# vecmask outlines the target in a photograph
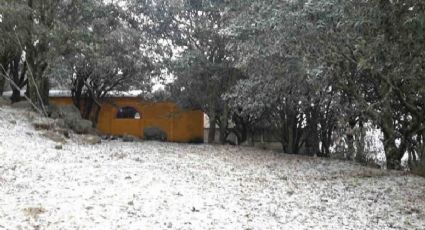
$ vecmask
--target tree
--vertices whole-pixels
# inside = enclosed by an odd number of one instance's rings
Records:
[[[70,41],[56,67],[56,74],[63,75],[62,78],[68,82],[75,105],[81,109],[84,118],[90,119],[96,123],[100,108],[100,104],[111,91],[118,90],[141,89],[149,90],[150,84],[150,73],[152,69],[151,61],[147,54],[150,42],[145,36],[145,32],[133,24],[131,13],[112,3],[106,4],[96,1],[87,1],[85,2],[75,2],[67,9],[69,17],[64,20],[67,26],[66,35]]]
[[[227,65],[222,64],[214,65],[204,58],[206,57],[198,53],[191,56],[190,53],[185,52],[182,58],[177,59],[173,64],[172,68],[176,78],[170,87],[172,95],[176,97],[180,105],[186,108],[199,109],[208,114],[210,121],[209,143],[214,142],[215,132],[215,125],[218,124],[220,128],[220,143],[225,143],[230,132],[229,127],[229,121],[231,118],[231,112],[229,107],[223,97],[226,92],[240,79],[244,78],[244,75],[237,69]],[[240,136],[239,143],[244,141]]]
[[[53,44],[55,39],[61,36],[56,32],[58,11],[60,5],[58,0],[48,0],[44,1],[36,0],[28,0],[28,7],[30,11],[28,19],[31,23],[27,31],[29,39],[25,42],[26,62],[28,63],[29,73],[28,88],[29,96],[34,103],[45,111],[48,103],[49,87],[49,78],[45,75],[53,58],[55,55],[51,53],[55,51]]]
[[[416,148],[423,143],[424,119],[424,60],[420,57],[424,55],[425,29],[425,4],[421,1],[391,2],[393,1],[382,1],[368,3],[368,9],[359,12],[363,19],[357,22],[360,36],[356,46],[357,48],[355,54],[357,58],[359,71],[370,78],[364,82],[365,88],[370,89],[365,100],[370,105],[366,111],[381,129],[384,135],[384,144],[387,160],[387,168],[392,169],[399,169],[402,158],[406,152],[411,152],[411,157],[420,154]]]
[[[297,100],[308,105],[300,112],[305,119],[305,128],[311,134],[318,131],[322,145],[329,146],[333,130],[338,124],[345,132],[348,156],[360,156],[364,150],[362,138],[365,132],[353,133],[358,127],[361,131],[366,123],[374,123],[384,132],[384,142],[388,168],[399,168],[401,159],[406,152],[412,152],[410,157],[415,158],[423,141],[423,63],[424,15],[424,4],[420,1],[344,1],[276,1],[266,2],[252,0],[237,4],[235,9],[233,24],[228,31],[235,37],[234,49],[239,55],[238,63],[251,75],[252,84],[266,85],[268,74],[275,68],[248,68],[257,63],[268,63],[267,65],[278,67],[282,62],[272,62],[270,57],[299,57],[307,74],[308,83],[302,86],[309,90]],[[306,136],[306,146],[318,146]],[[335,119],[335,113],[342,113],[345,119]],[[257,101],[266,100],[269,95],[263,94]],[[279,102],[275,106],[281,106],[285,103]],[[288,85],[299,83],[289,81]],[[272,80],[275,84],[280,81]],[[245,83],[243,87],[251,84]],[[314,139],[315,134],[310,136]]]
[[[57,19],[60,8],[66,7],[67,3],[54,0],[48,1],[28,0],[12,1],[4,0],[2,3],[2,17],[6,20],[2,24],[5,36],[2,39],[2,43],[7,45],[5,50],[2,50],[2,65],[6,67],[13,82],[13,93],[12,100],[15,101],[19,100],[20,96],[19,88],[27,86],[27,92],[29,97],[37,107],[41,108],[44,113],[46,112],[46,106],[48,102],[49,79],[46,75],[50,68],[50,65],[56,56],[56,53],[59,47],[57,42],[61,37],[58,29],[60,24]]]
[[[204,111],[210,117],[210,125],[209,142],[214,142],[216,123],[220,128],[220,142],[225,143],[228,132],[228,122],[230,118],[229,108],[221,97],[239,77],[242,77],[232,65],[232,56],[226,49],[228,42],[227,36],[221,32],[227,22],[226,2],[222,1],[204,0],[202,1],[156,1],[148,3],[148,8],[152,10],[148,15],[149,21],[153,25],[152,30],[156,32],[164,44],[169,44],[162,56],[164,65],[175,79],[172,91],[180,104],[194,106]],[[173,53],[173,49],[179,51]]]
[[[73,84],[73,91],[76,104],[81,107],[82,96],[86,98],[84,114],[86,118],[90,115],[93,103],[102,98],[111,90],[120,89],[126,90],[131,86],[145,88],[149,85],[149,73],[151,69],[150,59],[148,55],[150,46],[146,35],[133,13],[116,4],[96,0],[84,1],[59,1],[55,0],[43,1],[34,0],[10,1],[3,0],[1,14],[3,23],[0,24],[0,29],[5,32],[0,41],[6,46],[1,51],[1,59],[4,69],[19,88],[27,86],[28,95],[33,102],[45,112],[48,101],[48,94],[51,82],[58,83],[62,85]],[[20,97],[19,89],[13,88],[14,92],[12,99],[16,102]],[[14,17],[19,13],[22,17]]]
[[[236,5],[233,11],[234,15],[231,26],[226,32],[234,37],[233,44],[229,47],[236,53],[237,61],[244,71],[251,77],[247,80],[241,81],[235,92],[229,95],[234,103],[245,115],[254,114],[252,119],[257,121],[268,129],[275,130],[285,152],[296,153],[302,151],[306,153],[329,155],[329,149],[332,144],[331,137],[336,125],[336,113],[338,109],[338,94],[332,86],[330,73],[322,59],[324,45],[318,42],[318,37],[323,37],[323,25],[329,27],[334,26],[328,24],[338,18],[331,2],[318,1],[313,4],[305,1],[274,1],[270,2],[256,1],[247,1]],[[258,115],[255,111],[261,111]]]
[[[0,2],[0,13],[1,17],[0,24],[0,32],[2,35],[0,39],[0,72],[3,76],[0,77],[0,96],[3,91],[6,80],[5,75],[9,76],[12,82],[10,82],[13,92],[11,100],[14,102],[20,99],[20,90],[26,83],[26,71],[25,62],[22,56],[24,48],[22,44],[28,39],[27,32],[30,22],[25,18],[28,18],[29,10],[24,1],[8,1],[4,0]]]

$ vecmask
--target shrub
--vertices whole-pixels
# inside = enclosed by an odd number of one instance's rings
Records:
[[[162,128],[151,126],[153,127],[148,127],[144,129],[144,138],[147,140],[152,140],[165,141],[167,140],[167,136],[166,132],[161,129]]]

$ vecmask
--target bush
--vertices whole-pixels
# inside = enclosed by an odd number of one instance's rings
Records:
[[[161,129],[162,128],[154,127],[148,127],[144,129],[144,138],[147,140],[152,140],[165,141],[167,140],[167,136],[166,132]]]

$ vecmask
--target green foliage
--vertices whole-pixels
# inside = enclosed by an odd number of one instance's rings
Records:
[[[27,77],[24,61],[32,71],[36,80],[28,85],[32,99],[35,85],[45,93],[49,83],[72,86],[74,98],[91,98],[95,102],[114,89],[150,89],[150,76],[157,75],[161,79],[174,78],[161,97],[176,99],[182,106],[201,109],[210,116],[212,128],[219,124],[222,143],[230,132],[234,132],[241,140],[245,140],[248,130],[268,129],[277,134],[286,152],[330,155],[330,150],[340,138],[347,157],[361,159],[365,151],[364,132],[354,132],[371,123],[383,132],[388,168],[399,168],[401,159],[407,151],[411,161],[417,161],[417,156],[424,158],[421,151],[425,138],[425,3],[420,0],[393,1],[389,0],[371,1],[316,0],[270,1],[256,0],[235,1],[219,0],[130,0],[122,4],[97,0],[79,1],[0,0],[0,62],[5,68],[4,72]],[[231,120],[235,129],[228,128]]]
[[[19,59],[16,73],[28,78],[27,89],[32,100],[42,107],[47,103],[49,89],[51,84],[61,88],[71,88],[78,101],[83,97],[97,100],[113,90],[127,90],[133,88],[149,90],[150,84],[150,73],[152,69],[151,52],[152,42],[143,27],[138,25],[133,12],[120,5],[97,0],[83,1],[59,1],[55,0],[43,1],[36,0],[20,1],[8,1],[2,0],[0,30],[4,35],[0,39],[2,45],[0,49],[0,60],[7,73],[12,66],[13,61]],[[28,71],[23,70],[28,66]],[[13,75],[11,69],[9,74]]]
[[[423,142],[424,122],[424,77],[424,3],[418,0],[402,1],[341,1],[337,0],[295,1],[262,1],[250,0],[233,4],[232,24],[224,31],[233,37],[233,42],[228,48],[236,53],[238,63],[250,76],[249,80],[241,81],[229,95],[234,105],[240,107],[250,116],[257,118],[273,112],[263,109],[269,107],[277,111],[286,106],[279,97],[287,99],[293,96],[301,105],[308,105],[300,110],[293,107],[293,111],[299,111],[306,123],[299,131],[315,130],[308,127],[318,125],[319,133],[328,133],[319,136],[323,145],[322,137],[334,132],[333,127],[337,125],[344,130],[349,151],[355,151],[354,141],[359,139],[350,132],[354,127],[363,125],[368,120],[378,126],[384,133],[384,142],[389,168],[399,168],[401,158],[406,151],[412,151]],[[284,67],[284,61],[277,61],[271,57],[298,58],[302,63],[306,75],[295,79],[307,78],[307,81],[294,81],[294,77],[299,71],[279,72],[272,71]],[[285,115],[283,119],[266,119],[281,128],[286,128]],[[302,93],[288,89],[287,86],[307,90]],[[341,113],[343,119],[335,119],[335,113]],[[319,122],[307,119],[311,115],[315,115],[309,118],[319,117]],[[311,141],[308,136],[304,136],[306,145]],[[275,79],[270,79],[271,74]]]
[[[198,108],[207,113],[214,124],[218,123],[221,128],[220,134],[222,143],[228,133],[229,108],[222,97],[239,78],[243,77],[232,64],[233,57],[226,48],[230,39],[221,31],[226,27],[228,18],[224,1],[210,0],[203,1],[157,1],[148,3],[148,7],[153,10],[147,15],[154,26],[152,30],[164,41],[163,65],[175,79],[173,83],[168,86],[173,98],[177,99],[178,103],[184,107]]]

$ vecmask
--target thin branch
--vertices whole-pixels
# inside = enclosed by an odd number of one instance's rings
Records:
[[[37,95],[37,96],[40,101],[41,106],[43,114],[46,116],[48,115],[44,104],[40,93],[34,78],[33,71],[32,73],[31,67],[28,62],[27,58],[25,58],[25,62],[27,65],[28,70],[29,74],[30,77],[31,75],[32,84],[33,82]],[[16,33],[15,34],[16,38],[19,45],[22,51],[23,50],[24,50],[20,40]]]
[[[10,85],[12,85],[15,89],[20,90],[20,88],[10,77],[7,73],[7,72],[2,64],[0,64],[0,66],[5,74],[0,73],[0,75],[4,77],[5,79],[9,81]],[[43,115],[45,115],[42,110],[41,110],[32,102],[30,98],[28,98],[24,93],[24,98],[28,101],[37,112]]]

